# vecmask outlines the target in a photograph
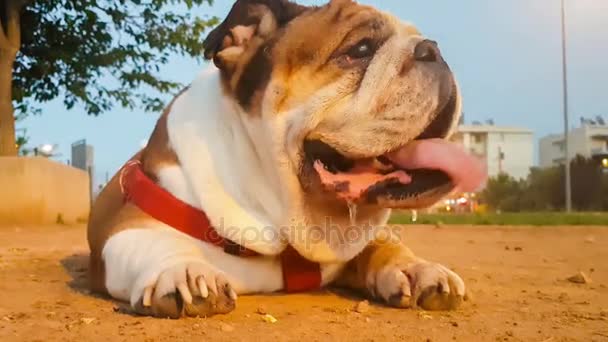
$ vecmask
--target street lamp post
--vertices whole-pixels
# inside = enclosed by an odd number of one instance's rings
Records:
[[[569,128],[568,105],[568,89],[567,66],[567,61],[566,44],[567,40],[566,29],[565,4],[565,0],[561,0],[561,7],[562,51],[563,81],[563,104],[564,126],[565,174],[565,196],[566,212],[572,212],[571,189],[571,172],[570,163]]]

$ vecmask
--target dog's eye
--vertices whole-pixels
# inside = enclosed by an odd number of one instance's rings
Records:
[[[372,43],[369,39],[363,39],[347,51],[346,55],[354,59],[359,59],[369,57],[374,54],[374,47]]]

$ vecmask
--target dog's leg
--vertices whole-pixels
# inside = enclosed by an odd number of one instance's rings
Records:
[[[160,228],[132,229],[124,230],[110,237],[106,243],[102,253],[105,269],[105,285],[110,295],[117,299],[129,301],[138,314],[175,318],[183,316],[208,316],[220,313],[228,313],[234,309],[237,293],[278,291],[282,286],[280,263],[271,258],[241,258],[226,254],[221,249],[198,241],[169,228]]]
[[[336,285],[362,290],[373,298],[384,301],[392,306],[405,308],[418,307],[428,310],[448,310],[458,308],[465,295],[465,285],[463,281],[457,274],[440,264],[426,261],[415,256],[410,249],[398,242],[376,242],[371,244],[358,256],[350,262],[341,276],[337,281]]]

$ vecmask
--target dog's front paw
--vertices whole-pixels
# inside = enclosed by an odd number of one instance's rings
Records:
[[[390,264],[383,267],[373,276],[368,281],[368,288],[373,295],[387,302],[391,306],[404,308],[417,307],[427,310],[452,310],[459,307],[465,295],[465,285],[462,279],[457,274],[441,264],[424,261],[416,261],[406,265]]]
[[[237,296],[224,274],[216,270],[211,266],[202,262],[184,263],[162,270],[155,283],[145,288],[134,305],[135,311],[139,314],[164,318],[178,318],[183,316],[196,317],[205,317],[217,314],[224,314],[234,310]]]

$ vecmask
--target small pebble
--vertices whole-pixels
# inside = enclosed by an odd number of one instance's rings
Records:
[[[266,314],[262,316],[262,320],[268,323],[276,323],[278,320],[276,318],[269,314]]]
[[[369,305],[369,301],[368,303],[367,299],[356,304],[354,310],[355,311],[359,313],[364,313],[368,312],[370,308]]]
[[[267,314],[268,312],[266,308],[262,306],[260,306],[256,309],[256,313],[263,315]]]
[[[587,284],[591,282],[591,279],[582,271],[566,279],[569,281],[569,282],[579,284]]]
[[[92,323],[94,320],[95,322],[95,318],[81,318],[80,321],[85,324],[88,325]]]
[[[226,332],[231,332],[235,330],[235,328],[231,325],[226,323],[222,323],[220,327],[221,331]]]
[[[433,316],[430,315],[423,311],[420,311],[418,314],[419,317],[425,319],[429,320],[433,319]]]

